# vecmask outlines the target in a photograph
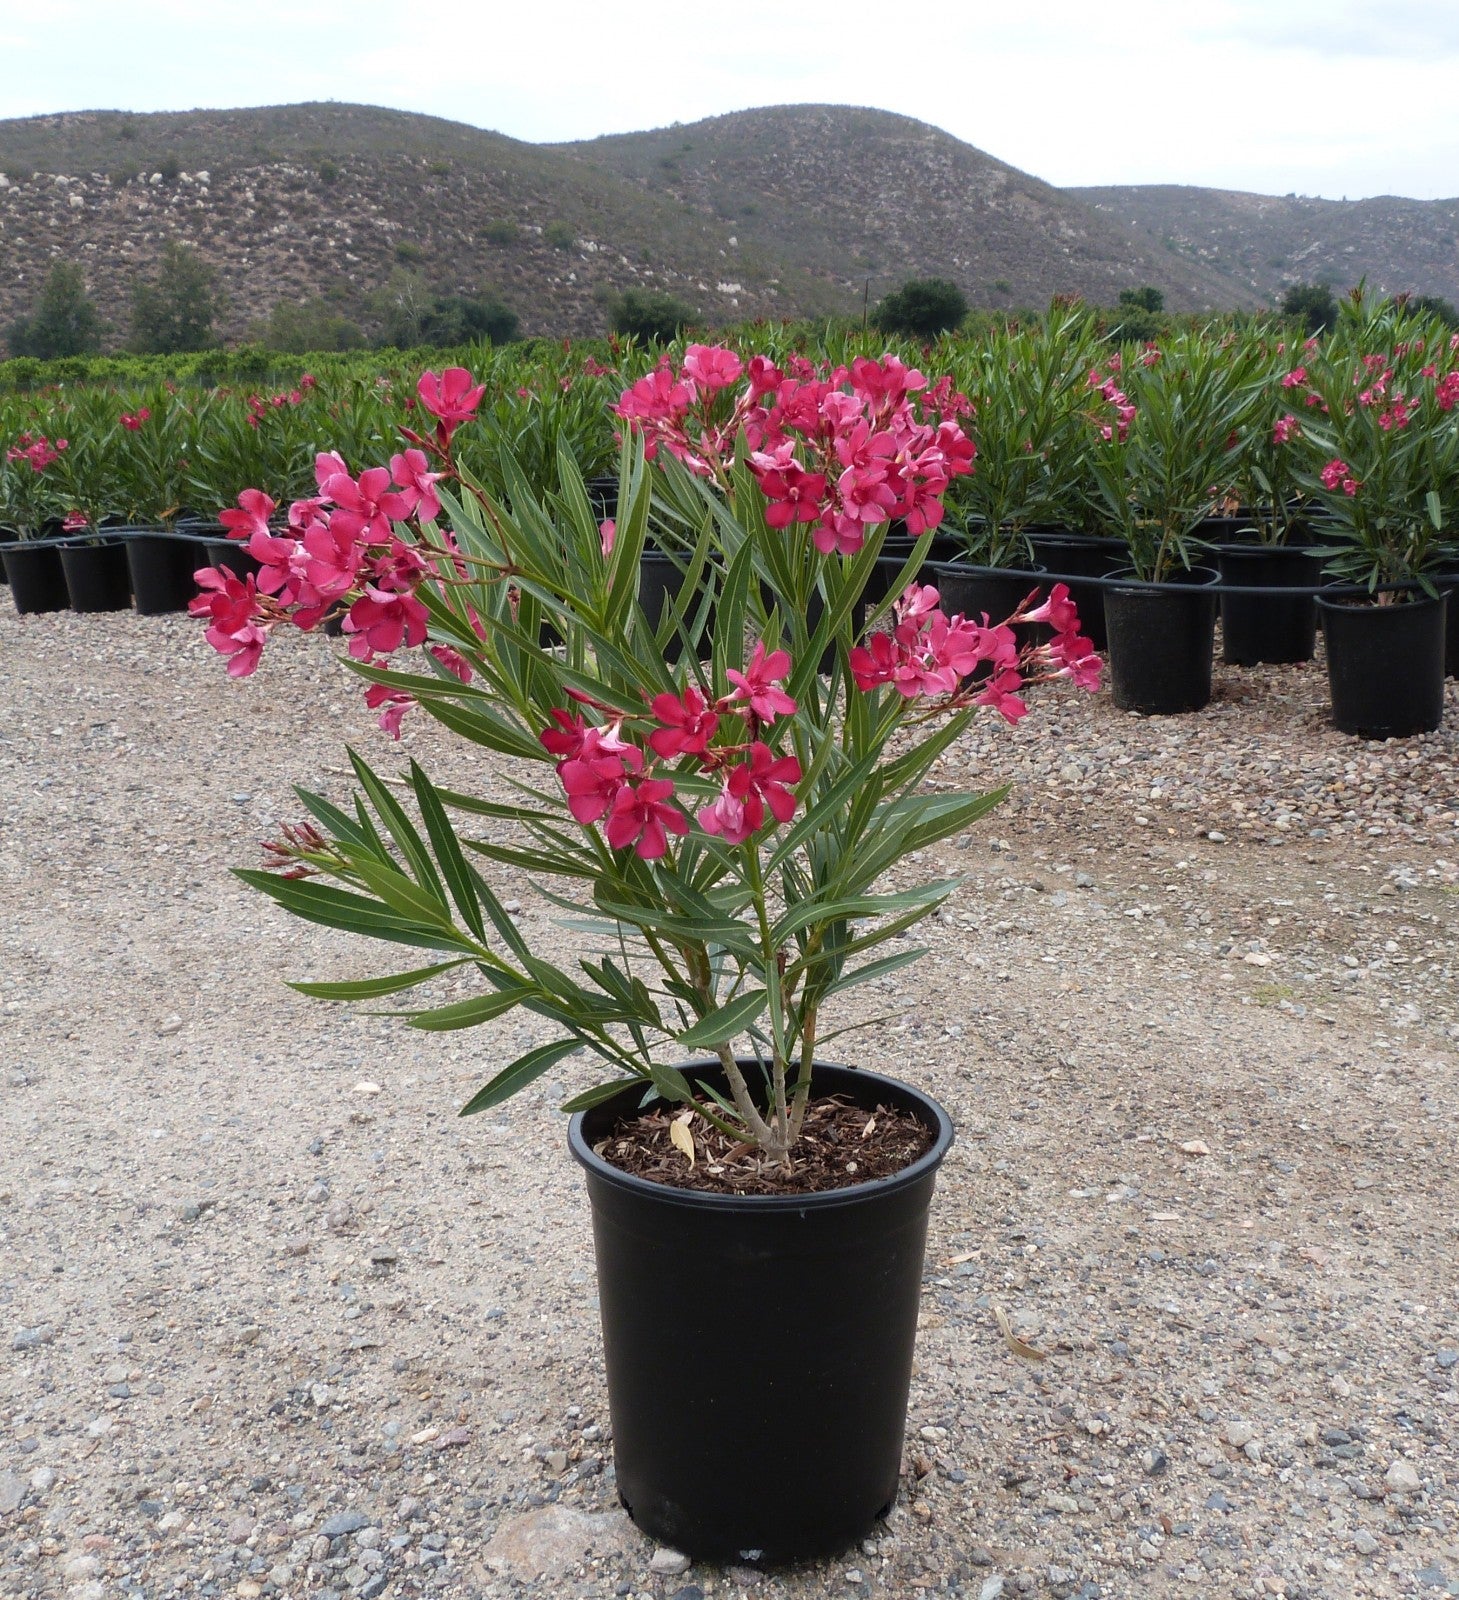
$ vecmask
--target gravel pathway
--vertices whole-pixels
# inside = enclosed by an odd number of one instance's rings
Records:
[[[1459,1109],[1459,686],[1449,684],[1445,730],[1407,743],[1370,747],[1327,728],[1321,668],[1219,671],[1216,701],[1198,717],[1144,721],[1052,689],[1019,728],[983,723],[946,762],[947,782],[1017,780],[1016,799],[945,855],[967,881],[925,933],[932,955],[860,1002],[891,1017],[845,1044],[940,1096],[960,1129],[935,1200],[903,1499],[878,1535],[837,1562],[784,1574],[691,1566],[641,1538],[616,1510],[585,1201],[553,1106],[593,1070],[573,1063],[498,1113],[461,1122],[452,1114],[504,1051],[532,1042],[534,1018],[439,1038],[295,996],[280,980],[380,971],[377,949],[291,921],[226,874],[298,808],[290,784],[343,792],[346,741],[389,769],[394,758],[323,639],[281,639],[255,679],[234,685],[186,618],[16,616],[0,610],[0,1588],[5,1600],[191,1596],[881,1597],[1459,1596],[1459,1335],[1455,1159]],[[439,779],[491,788],[491,765],[418,724],[406,742]],[[534,934],[560,938],[527,883],[501,879]],[[1020,1361],[999,1336],[998,1312],[1048,1359]]]

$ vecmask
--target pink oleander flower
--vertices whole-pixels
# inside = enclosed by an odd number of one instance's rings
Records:
[[[756,644],[749,663],[743,673],[735,669],[727,669],[726,676],[736,687],[728,698],[730,702],[747,701],[752,714],[763,722],[773,721],[777,716],[795,714],[796,702],[777,685],[791,671],[791,660],[787,652],[780,649],[767,655],[764,641],[760,639]]]
[[[719,718],[698,689],[689,684],[680,697],[666,692],[656,696],[651,703],[652,714],[663,725],[649,736],[650,747],[662,758],[669,759],[686,754],[700,755],[706,751],[719,723]]]
[[[391,457],[390,477],[400,490],[399,497],[407,515],[414,511],[422,520],[434,520],[440,514],[441,506],[435,486],[443,474],[430,472],[428,459],[422,449],[410,448]]]
[[[373,710],[383,710],[378,720],[378,726],[398,742],[401,736],[401,723],[405,714],[418,703],[415,697],[406,692],[393,690],[386,684],[372,684],[366,690],[364,700],[366,707]]]
[[[1299,365],[1283,376],[1281,380],[1281,387],[1290,388],[1299,386],[1307,380],[1307,368]]]
[[[276,509],[276,502],[258,489],[244,489],[237,498],[238,509],[222,510],[218,516],[219,523],[228,530],[230,538],[246,542],[255,534],[269,535],[269,519]]]
[[[688,346],[683,361],[683,371],[702,392],[711,393],[728,387],[737,382],[744,370],[742,360],[733,352],[724,348],[696,344]]]
[[[331,517],[331,525],[339,537],[367,538],[371,543],[387,540],[391,535],[391,522],[406,520],[415,502],[391,488],[391,470],[382,467],[365,469],[356,480],[347,473],[338,473],[328,478],[321,487],[336,508]]]
[[[424,643],[427,635],[428,614],[423,604],[412,595],[387,592],[368,584],[363,594],[353,602],[343,624],[343,631],[351,637],[349,652],[355,658],[364,659],[374,655],[388,655],[405,644],[413,647]]]
[[[638,856],[646,861],[660,859],[667,853],[667,833],[686,834],[690,824],[680,809],[668,803],[674,795],[674,784],[669,780],[644,778],[636,784],[624,782],[614,795],[605,831],[606,840],[613,849],[625,849],[631,845]]]
[[[599,525],[601,552],[605,560],[611,555],[616,539],[616,520],[611,518],[602,520]]]
[[[267,639],[267,629],[261,625],[254,578],[240,579],[227,570],[204,568],[194,573],[194,580],[203,592],[191,600],[188,607],[190,615],[211,617],[211,624],[205,631],[206,641],[228,659],[227,673],[233,677],[248,676],[255,670]]]
[[[1088,638],[1076,632],[1060,633],[1046,648],[1060,676],[1069,676],[1078,687],[1088,690],[1098,689],[1102,670],[1102,661]]]
[[[1301,430],[1299,419],[1293,413],[1286,413],[1273,426],[1273,443],[1277,445],[1285,444],[1300,434]]]
[[[1022,685],[1023,679],[1015,669],[1005,668],[995,672],[973,699],[974,705],[985,706],[996,711],[1011,723],[1015,723],[1027,714],[1028,706],[1016,692]]]
[[[62,522],[63,532],[77,532],[88,528],[90,524],[86,514],[78,510],[72,510],[67,513]]]
[[[1030,622],[1048,622],[1059,635],[1078,633],[1079,623],[1077,608],[1071,598],[1067,584],[1057,583],[1052,586],[1047,599],[1043,603],[1026,613],[1024,620]]]
[[[472,375],[465,368],[453,367],[438,375],[428,371],[421,376],[417,386],[417,395],[423,408],[437,418],[447,438],[455,427],[471,418],[485,393],[485,385],[473,385]]]
[[[1340,459],[1334,459],[1322,468],[1320,475],[1323,485],[1330,491],[1335,491],[1340,485],[1345,495],[1354,496],[1362,481],[1356,479],[1350,466]]]
[[[715,801],[698,810],[697,819],[703,831],[722,837],[727,844],[737,845],[743,843],[759,830],[764,820],[765,806],[760,794],[751,787],[751,769],[745,765],[738,765],[729,772]]]
[[[577,822],[585,826],[597,821],[609,811],[620,788],[633,776],[642,771],[642,753],[631,746],[613,752],[599,753],[584,752],[558,764],[558,776],[568,800],[568,810]]]
[[[778,823],[789,822],[795,808],[795,797],[787,786],[800,781],[803,775],[799,760],[794,756],[776,756],[764,742],[756,741],[750,747],[749,792],[758,795]]]

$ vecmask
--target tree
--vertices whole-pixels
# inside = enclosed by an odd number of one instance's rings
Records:
[[[380,342],[403,349],[424,346],[447,346],[489,339],[495,344],[509,343],[518,336],[519,320],[516,313],[493,294],[449,295],[434,293],[422,274],[414,271],[396,270],[385,287],[372,297],[372,308],[380,324]]]
[[[1158,313],[1164,310],[1164,300],[1163,293],[1155,287],[1146,285],[1136,289],[1119,291],[1118,302],[1121,308],[1142,310],[1151,313]]]
[[[871,318],[881,332],[930,339],[957,327],[967,314],[968,304],[963,292],[952,282],[939,278],[906,281],[900,289],[888,295],[879,304]]]
[[[164,246],[157,273],[153,279],[135,285],[132,310],[133,347],[140,352],[165,354],[206,349],[217,343],[212,324],[223,308],[222,296],[215,290],[216,270],[193,248],[170,239]]]
[[[1338,316],[1338,306],[1328,283],[1310,285],[1296,284],[1289,287],[1283,299],[1281,310],[1286,316],[1302,318],[1308,335],[1315,335],[1335,327]]]
[[[1413,312],[1433,315],[1450,328],[1459,328],[1459,311],[1451,301],[1437,295],[1425,294],[1408,298],[1407,308]]]
[[[670,295],[631,288],[622,295],[613,309],[609,323],[613,332],[651,342],[668,342],[677,336],[683,327],[695,321],[697,313],[694,308]]]
[[[102,323],[94,304],[88,296],[80,265],[59,260],[51,268],[44,282],[31,317],[17,320],[8,331],[7,343],[12,356],[30,356],[45,360],[92,353],[100,347]]]
[[[355,322],[341,314],[322,298],[317,297],[303,302],[281,301],[274,305],[266,322],[251,334],[271,350],[300,354],[315,352],[341,351],[360,347],[366,343],[364,334]]]

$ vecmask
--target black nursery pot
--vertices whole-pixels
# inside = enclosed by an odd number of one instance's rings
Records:
[[[1459,679],[1459,562],[1444,565],[1435,575],[1435,581],[1440,590],[1449,596],[1446,609],[1444,670],[1447,677]]]
[[[1220,601],[1224,662],[1235,665],[1284,664],[1310,660],[1314,652],[1317,618],[1313,595],[1274,596],[1223,594]],[[1252,544],[1223,545],[1217,554],[1221,582],[1240,586],[1312,588],[1317,580],[1319,553],[1309,548]]]
[[[1218,574],[1197,566],[1161,582],[1113,581],[1105,592],[1111,691],[1116,707],[1148,715],[1178,714],[1202,709],[1211,698],[1217,596],[1213,588]]]
[[[196,590],[192,574],[199,565],[197,548],[193,542],[161,531],[134,530],[126,542],[126,554],[135,609],[140,615],[160,615],[185,609]]]
[[[204,545],[207,560],[204,564],[219,569],[228,568],[241,580],[251,576],[256,578],[261,571],[261,563],[249,554],[243,542],[229,539],[206,539]]]
[[[117,538],[64,543],[59,550],[70,608],[79,613],[119,611],[130,608],[132,596],[125,540]]]
[[[0,552],[16,612],[21,615],[62,610],[68,607],[68,595],[59,546],[54,541],[42,539],[17,541],[0,546]]]
[[[592,1211],[617,1483],[632,1520],[652,1538],[701,1560],[782,1562],[832,1556],[860,1539],[895,1500],[903,1444],[928,1213],[936,1172],[953,1139],[951,1123],[937,1102],[893,1080],[846,1067],[815,1066],[815,1093],[841,1093],[869,1111],[882,1104],[909,1110],[935,1132],[932,1150],[891,1178],[812,1195],[735,1197],[674,1189],[622,1172],[593,1152],[621,1116],[634,1114],[644,1094],[641,1084],[571,1120],[570,1151],[585,1169]],[[717,1062],[684,1070],[725,1088]]]
[[[1339,731],[1371,739],[1411,736],[1437,729],[1442,721],[1444,689],[1445,614],[1452,597],[1444,593],[1396,604],[1346,603],[1320,595],[1317,602],[1325,640],[1333,722]]]
[[[664,659],[670,663],[679,660],[687,642],[695,654],[706,655],[714,621],[714,607],[709,607],[702,622],[698,622],[698,597],[681,599],[684,580],[684,572],[669,555],[647,544],[641,554],[638,599],[651,627],[657,630],[671,604],[683,607],[682,626],[670,635],[664,647]]]
[[[861,604],[870,610],[875,610],[891,591],[901,571],[918,541],[916,537],[900,531],[901,523],[894,523],[885,536],[879,554],[862,592]],[[934,535],[923,562],[923,571],[929,563],[953,562],[963,557],[965,548],[955,535],[938,533]],[[926,581],[919,573],[919,581]]]

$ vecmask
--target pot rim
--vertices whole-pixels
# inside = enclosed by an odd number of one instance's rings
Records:
[[[813,1075],[827,1070],[850,1075],[859,1083],[883,1086],[901,1096],[910,1096],[927,1108],[934,1135],[932,1147],[913,1163],[888,1176],[832,1190],[792,1195],[736,1195],[681,1189],[628,1173],[598,1155],[582,1133],[585,1119],[614,1103],[610,1100],[570,1116],[568,1138],[570,1153],[590,1176],[615,1188],[668,1205],[727,1212],[750,1209],[763,1214],[811,1210],[822,1211],[865,1204],[915,1185],[939,1167],[955,1139],[953,1124],[946,1110],[933,1096],[903,1081],[873,1071],[818,1060],[813,1063]],[[704,1073],[721,1069],[718,1060],[703,1059],[677,1065],[683,1073]],[[624,1095],[653,1090],[649,1080],[625,1080]],[[739,1058],[742,1066],[758,1066],[754,1058]]]
[[[1157,581],[1137,578],[1134,567],[1120,568],[1106,575],[1102,581],[1107,589],[1138,593],[1185,593],[1198,592],[1219,583],[1220,575],[1216,569],[1200,565],[1179,569],[1177,573],[1163,580]]]
[[[1342,613],[1367,612],[1391,614],[1412,614],[1426,607],[1431,608],[1443,603],[1449,590],[1441,590],[1438,595],[1429,595],[1417,584],[1387,586],[1386,592],[1397,592],[1415,597],[1398,605],[1382,607],[1366,588],[1360,585],[1335,583],[1325,587],[1332,593],[1319,592],[1314,596],[1319,608]]]

